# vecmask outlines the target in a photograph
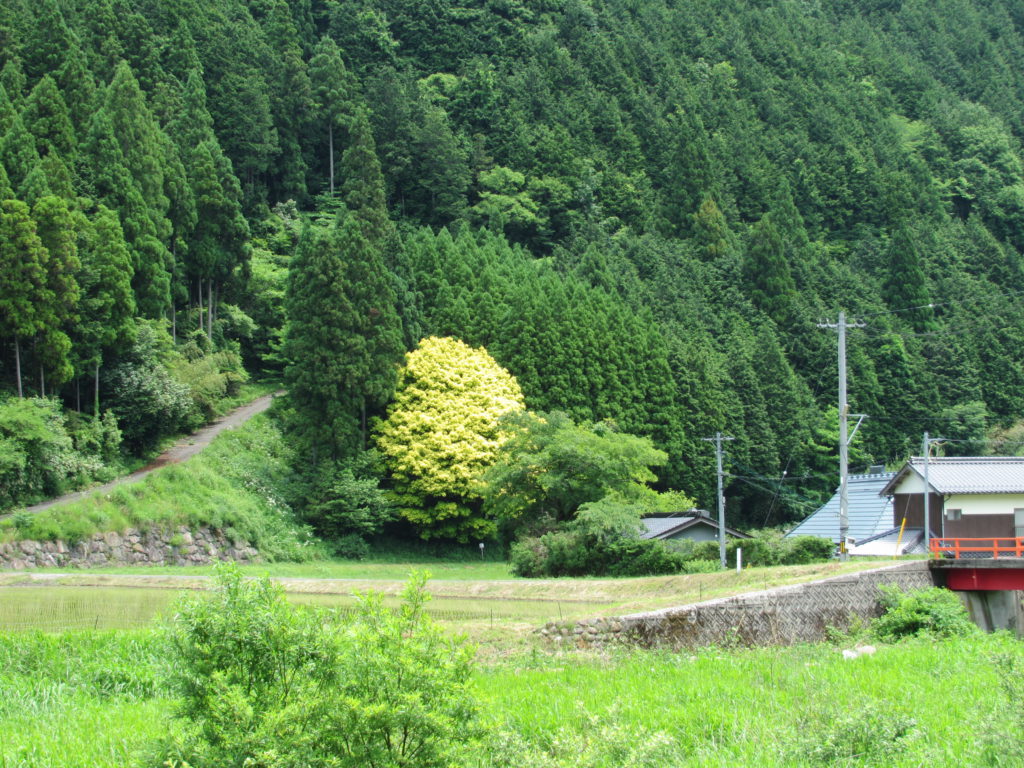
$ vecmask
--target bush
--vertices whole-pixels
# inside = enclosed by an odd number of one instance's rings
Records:
[[[380,489],[378,477],[373,476],[372,466],[376,457],[373,452],[366,452],[344,464],[324,463],[302,494],[303,516],[325,539],[339,539],[347,537],[365,538],[379,533],[383,526],[394,517],[394,511],[385,492]]]
[[[526,537],[512,543],[509,554],[510,570],[513,575],[528,578],[539,578],[547,575],[548,549],[539,537]]]
[[[368,557],[370,553],[370,548],[366,540],[357,534],[349,534],[339,538],[334,542],[333,549],[335,556],[343,559],[358,560],[362,560]]]
[[[687,559],[661,541],[630,538],[598,539],[574,530],[560,530],[547,533],[540,537],[526,537],[512,544],[510,551],[510,568],[513,574],[528,578],[574,576],[638,576],[672,574],[685,571]]]
[[[154,446],[161,437],[175,432],[192,428],[201,423],[201,418],[194,404],[189,387],[172,376],[167,367],[177,357],[166,330],[156,324],[139,322],[137,338],[131,349],[118,363],[103,371],[101,377],[104,400],[117,417],[126,443],[135,451],[143,451]]]
[[[872,631],[879,640],[893,642],[908,637],[923,635],[938,637],[947,637],[968,635],[980,631],[971,621],[967,611],[956,594],[948,590],[934,587],[906,592],[896,585],[884,585],[879,587],[881,594],[880,602],[884,613],[872,623]]]
[[[757,531],[751,539],[728,539],[726,547],[727,564],[734,568],[736,560],[736,549],[741,547],[743,564],[747,566],[766,567],[766,566],[807,564],[831,560],[834,556],[835,546],[830,539],[811,536],[803,536],[790,539],[784,538],[778,530]],[[693,559],[719,560],[719,546],[717,541],[705,541],[697,544],[688,554]]]
[[[218,351],[205,353],[194,341],[183,346],[180,359],[175,362],[173,369],[174,377],[188,388],[195,407],[206,421],[212,420],[218,413],[220,400],[237,395],[241,387],[249,378],[242,365],[240,354],[234,349],[223,349]]]
[[[471,652],[443,635],[425,615],[424,575],[412,576],[398,611],[385,608],[379,595],[362,596],[356,617],[343,623],[336,615],[289,606],[280,588],[267,580],[245,581],[236,566],[220,566],[213,598],[191,596],[181,603],[167,632],[179,671],[177,681],[182,700],[180,714],[192,723],[184,736],[162,744],[154,764],[186,764],[195,768],[235,765],[268,768],[384,766],[452,766],[456,751],[477,736],[476,706],[468,687]]]
[[[784,565],[807,564],[831,560],[835,555],[836,546],[831,539],[813,536],[800,536],[789,539],[783,539],[783,548],[779,562]]]
[[[76,450],[72,436],[68,434],[65,418],[57,401],[44,398],[13,398],[0,404],[0,510],[59,494],[68,488],[85,483],[103,472],[104,467],[100,456]]]

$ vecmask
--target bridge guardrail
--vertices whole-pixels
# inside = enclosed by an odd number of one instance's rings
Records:
[[[1024,558],[1024,538],[1000,537],[998,538],[930,538],[929,543],[929,550],[933,557],[959,559],[969,559],[1009,557]]]

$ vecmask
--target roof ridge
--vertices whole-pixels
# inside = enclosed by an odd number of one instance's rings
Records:
[[[1001,463],[1024,463],[1024,457],[1012,456],[994,456],[992,457],[931,457],[927,460],[929,464],[943,464],[964,463],[979,464],[990,463],[994,464]],[[924,457],[918,456],[914,456],[909,458],[909,463],[924,463]]]

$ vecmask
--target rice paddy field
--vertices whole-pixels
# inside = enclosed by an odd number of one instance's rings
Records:
[[[453,631],[467,633],[474,639],[506,639],[523,635],[553,619],[570,619],[626,614],[833,576],[879,566],[878,562],[829,563],[674,576],[626,579],[512,579],[503,563],[484,562],[454,563],[421,562],[389,563],[328,561],[309,563],[242,566],[247,576],[269,576],[281,583],[292,601],[345,611],[353,606],[355,593],[374,589],[394,600],[412,571],[427,571],[432,576],[427,588],[432,597],[427,612]],[[146,626],[154,617],[167,611],[181,590],[206,589],[210,584],[213,568],[147,568],[0,574],[0,631],[99,629],[126,629]]]

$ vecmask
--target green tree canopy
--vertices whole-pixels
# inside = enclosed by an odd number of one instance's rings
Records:
[[[667,463],[667,456],[648,439],[619,432],[609,423],[576,425],[564,412],[537,414],[524,412],[508,416],[503,425],[513,433],[495,463],[484,475],[484,508],[488,515],[500,519],[507,530],[527,528],[534,532],[551,528],[559,523],[571,520],[582,505],[600,500],[611,493],[634,499],[658,478],[650,469]]]

